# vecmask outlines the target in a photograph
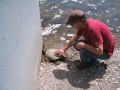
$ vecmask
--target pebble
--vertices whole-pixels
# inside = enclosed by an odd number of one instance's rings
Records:
[[[75,54],[77,54],[77,52],[72,53]]]
[[[66,44],[67,43],[71,40],[66,40]]]
[[[67,34],[67,36],[73,37],[75,35],[73,34]]]
[[[71,28],[71,26],[69,25],[67,25],[67,28]]]
[[[63,33],[63,35],[66,35],[66,33]]]
[[[89,83],[93,86],[99,85],[98,84],[98,82],[96,81],[92,81]]]
[[[120,62],[118,65],[119,69],[120,67]]]
[[[40,67],[40,71],[43,71],[43,67]]]
[[[60,40],[63,41],[66,39],[64,37],[60,37]]]
[[[117,90],[120,90],[120,88],[117,88]]]

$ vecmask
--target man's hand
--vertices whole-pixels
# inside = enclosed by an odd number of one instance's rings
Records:
[[[60,55],[64,54],[66,50],[72,46],[74,41],[78,39],[80,36],[76,35],[74,35],[70,40],[68,44],[66,45],[64,49],[58,49],[55,53],[59,55]]]
[[[63,49],[58,49],[55,53],[60,55],[63,54],[64,54],[65,50]]]

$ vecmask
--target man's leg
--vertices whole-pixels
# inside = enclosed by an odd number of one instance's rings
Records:
[[[87,63],[94,61],[92,60],[101,59],[99,60],[105,59],[103,60],[108,59],[110,58],[104,51],[102,55],[98,55],[91,52],[85,49],[80,49],[80,58],[86,62],[89,62]]]
[[[104,51],[102,55],[98,55],[91,52],[87,50],[82,48],[83,49],[78,50],[79,52],[80,50],[80,57],[82,61],[88,64],[92,64],[96,59],[109,59],[110,58]],[[75,45],[80,42],[85,42],[83,43],[91,44],[83,40],[76,40],[73,44],[73,45],[77,51],[76,47],[75,46]]]

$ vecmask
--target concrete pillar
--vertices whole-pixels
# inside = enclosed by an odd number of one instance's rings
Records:
[[[40,24],[39,5],[38,1],[34,0],[0,0],[0,90],[36,90],[37,86],[37,82],[38,68],[39,70],[38,65],[40,64],[40,60],[42,47],[43,42],[42,41],[41,29]]]

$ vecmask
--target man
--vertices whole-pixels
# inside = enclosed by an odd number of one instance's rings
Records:
[[[100,59],[109,59],[112,55],[114,50],[115,44],[114,39],[112,34],[108,28],[107,25],[106,26],[103,22],[96,20],[87,18],[84,12],[80,10],[73,10],[70,12],[70,16],[69,16],[67,21],[66,23],[67,25],[71,25],[72,27],[73,28],[77,30],[76,35],[75,35],[71,38],[69,42],[65,47],[64,49],[60,49],[56,51],[56,53],[61,54],[62,54],[69,48],[73,45],[77,51],[78,50],[80,52],[81,64],[79,67],[80,68],[86,68],[92,65],[95,60]],[[77,40],[82,36],[83,36],[85,40]]]

